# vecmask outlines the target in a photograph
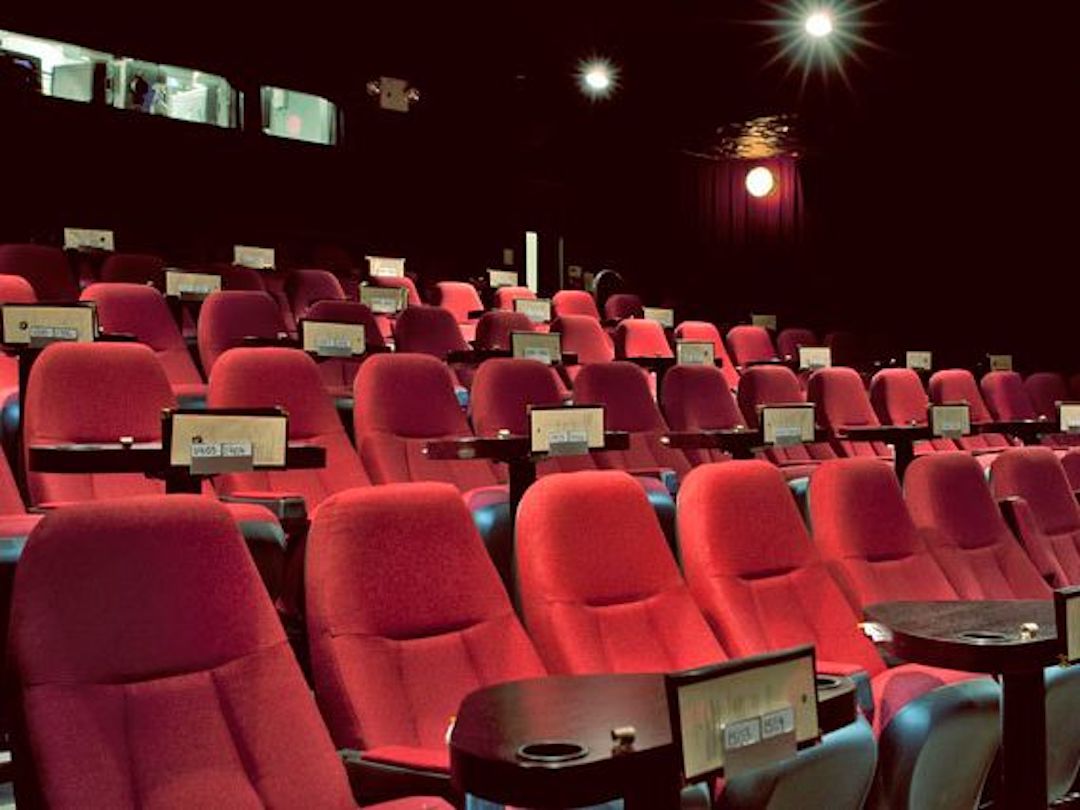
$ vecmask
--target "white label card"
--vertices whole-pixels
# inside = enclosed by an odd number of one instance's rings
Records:
[[[666,328],[674,328],[675,322],[675,315],[674,310],[668,308],[644,307],[643,314],[645,319],[654,321]]]
[[[715,345],[709,341],[676,341],[676,357],[678,365],[715,365]]]
[[[275,265],[275,249],[242,245],[234,245],[234,264],[255,269],[273,269]]]
[[[908,369],[928,371],[932,369],[932,352],[928,351],[907,351],[905,364]]]
[[[92,342],[97,338],[96,310],[91,306],[77,305],[68,306],[27,304],[6,304],[2,308],[3,343],[15,345],[42,346],[55,341]]]
[[[988,355],[990,371],[1013,371],[1013,362],[1012,355],[998,355],[993,354]]]
[[[488,269],[489,284],[492,288],[496,288],[510,286],[518,286],[518,274],[514,271],[510,271],[494,269]]]
[[[933,405],[930,409],[930,425],[933,435],[945,438],[957,438],[970,434],[970,407],[966,404],[951,404]]]
[[[785,446],[815,441],[815,411],[813,405],[809,405],[767,406],[761,409],[760,416],[764,443]]]
[[[76,228],[64,227],[64,249],[96,249],[108,251],[114,251],[114,232],[110,230]]]
[[[1063,402],[1059,404],[1059,416],[1060,430],[1064,433],[1075,434],[1080,433],[1080,403]]]
[[[408,294],[406,288],[375,287],[367,285],[360,287],[360,299],[374,314],[395,314],[401,311],[406,307]]]
[[[511,353],[514,358],[530,359],[539,361],[549,365],[561,361],[561,335],[556,333],[511,332]]]
[[[366,256],[369,266],[369,275],[375,277],[396,277],[400,278],[405,276],[405,259],[398,257]]]
[[[777,327],[777,316],[773,314],[751,314],[751,325],[775,331]]]
[[[1066,657],[1071,662],[1080,661],[1080,593],[1066,598],[1065,605],[1065,623]],[[1061,631],[1059,628],[1059,636]]]
[[[827,347],[816,347],[798,346],[799,364],[800,370],[812,370],[831,367],[831,349]]]
[[[205,413],[176,413],[172,415],[171,424],[170,465],[177,467],[189,467],[196,474],[250,470],[256,467],[284,467],[287,443],[287,417],[283,414],[249,415]]]
[[[763,663],[731,672],[720,669],[715,676],[678,686],[676,692],[679,733],[681,744],[683,773],[688,782],[724,770],[727,776],[794,755],[798,744],[815,741],[819,734],[816,686],[813,655],[808,649],[805,654],[776,661],[766,659]]]
[[[363,325],[359,324],[301,320],[302,347],[305,351],[321,356],[352,356],[363,355],[366,349],[366,333]]]
[[[192,273],[175,270],[167,270],[165,274],[166,290],[167,296],[196,300],[200,300],[221,289],[221,277],[214,274]]]
[[[551,301],[548,299],[534,299],[516,298],[513,303],[515,311],[526,315],[532,323],[548,323],[551,319]]]
[[[583,454],[592,449],[601,448],[605,445],[604,426],[604,408],[596,406],[531,408],[529,412],[531,441],[531,452],[558,455]]]

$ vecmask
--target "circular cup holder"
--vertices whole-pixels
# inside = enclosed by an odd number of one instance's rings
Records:
[[[838,687],[842,684],[842,680],[837,677],[828,675],[818,674],[815,677],[815,682],[816,688],[820,690],[829,689],[834,689]]]
[[[517,751],[518,758],[528,761],[543,763],[560,763],[575,760],[585,757],[589,750],[587,746],[573,741],[538,741],[520,746]]]
[[[968,631],[957,634],[958,638],[968,641],[987,644],[1007,642],[1013,640],[1010,636],[1003,633],[992,631]]]

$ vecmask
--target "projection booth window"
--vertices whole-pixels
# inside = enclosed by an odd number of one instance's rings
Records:
[[[337,106],[326,98],[306,93],[275,87],[263,86],[261,91],[263,132],[269,135],[331,146],[337,142]]]
[[[100,101],[110,102],[108,78],[113,58],[110,54],[71,44],[0,30],[0,80],[5,86],[29,93],[83,102]]]
[[[187,68],[143,61],[130,58],[121,58],[115,64],[114,86],[122,91],[115,94],[114,106],[168,118],[228,128],[237,126],[237,93],[229,82],[221,76]]]

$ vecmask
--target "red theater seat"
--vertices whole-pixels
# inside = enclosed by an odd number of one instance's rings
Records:
[[[276,340],[286,335],[286,326],[277,303],[268,293],[256,291],[225,291],[212,293],[204,300],[198,323],[198,345],[203,368],[206,374],[211,374],[214,364],[223,353],[230,349],[243,346],[246,338],[251,337],[267,340]]]
[[[426,354],[445,362],[451,352],[468,351],[469,347],[454,317],[448,310],[433,306],[419,305],[409,307],[399,315],[395,328],[395,344],[397,352]],[[474,370],[461,364],[453,364],[451,371],[457,387],[469,388]]]
[[[1069,401],[1069,394],[1065,378],[1060,374],[1052,372],[1037,372],[1028,376],[1023,383],[1026,392],[1037,414],[1052,421],[1057,421],[1059,417],[1057,404],[1061,402]]]
[[[807,400],[815,403],[818,424],[828,431],[844,457],[867,456],[891,461],[893,456],[891,449],[883,442],[854,441],[846,437],[848,429],[863,427],[879,427],[880,423],[872,407],[860,375],[854,369],[843,367],[832,367],[817,370],[811,374],[807,383]]]
[[[37,300],[48,302],[76,301],[78,297],[79,291],[75,276],[62,250],[58,248],[32,244],[0,244],[0,274],[20,276],[26,279],[33,287]]]
[[[627,293],[617,293],[608,297],[604,304],[604,315],[607,320],[616,321],[632,318],[643,318],[644,314],[643,304],[639,295]]]
[[[555,674],[666,672],[704,666],[726,660],[729,656],[710,629],[690,593],[645,496],[629,476],[619,472],[597,471],[548,476],[532,486],[521,503],[517,525],[517,556],[522,609],[527,628],[548,668]],[[827,743],[779,766],[727,781],[721,806],[805,807],[809,806],[860,807],[873,772],[873,747],[864,724],[846,730],[835,750]],[[815,768],[826,767],[834,755],[842,768],[823,782]]]
[[[366,305],[356,301],[334,300],[325,299],[314,302],[307,310],[306,315],[307,319],[363,325],[365,333],[365,344],[368,349],[382,349],[386,345],[376,317]],[[333,396],[341,398],[351,398],[353,382],[363,358],[332,357],[321,358],[317,365],[326,388]]]
[[[396,779],[419,789],[449,792],[447,730],[463,698],[472,690],[504,681],[542,676],[546,672],[515,614],[506,593],[455,488],[443,483],[393,485],[339,493],[326,501],[314,521],[309,538],[307,561],[307,616],[315,694],[336,745],[361,750],[369,772],[405,769]]]
[[[801,328],[788,328],[783,330],[778,334],[776,342],[777,350],[780,356],[785,359],[797,360],[799,354],[798,349],[803,346],[811,347],[819,345],[816,335],[812,330]]]
[[[762,327],[743,324],[736,326],[729,330],[726,337],[726,342],[733,360],[736,364],[744,369],[751,363],[775,361],[779,358],[771,337],[766,329]]]
[[[993,419],[980,393],[972,373],[964,369],[948,369],[936,372],[931,376],[928,387],[931,400],[936,404],[957,403],[963,402],[968,404],[970,409],[970,419],[972,427],[991,423]],[[993,462],[1001,451],[1013,446],[1011,441],[1005,436],[999,433],[978,433],[959,438],[956,443],[963,449],[973,451],[980,455],[988,454],[987,462]]]
[[[226,510],[212,502],[192,496],[158,496],[74,507],[49,515],[30,541],[19,567],[13,605],[12,646],[28,757],[20,755],[20,800],[57,808],[150,806],[175,809],[201,806],[354,808],[348,779],[277,619]],[[431,800],[416,800],[412,807],[446,807]]]
[[[582,315],[568,315],[558,317],[550,324],[550,331],[561,334],[562,348],[563,352],[576,354],[578,363],[565,369],[571,381],[575,380],[582,369],[591,364],[608,363],[614,359],[614,348],[610,338],[600,324],[598,319]]]
[[[529,318],[522,313],[501,310],[486,312],[480,318],[476,327],[475,345],[477,349],[486,350],[511,350],[511,332],[529,332],[534,331],[533,325]]]
[[[928,426],[930,402],[919,376],[914,370],[905,368],[881,369],[872,377],[869,390],[870,400],[877,415],[884,425],[909,425]],[[916,456],[934,452],[955,451],[959,449],[955,442],[948,438],[934,438],[915,442],[914,449]]]
[[[17,355],[0,353],[0,412],[2,412],[2,432],[7,440],[17,434],[19,418],[17,406],[19,390],[19,364]],[[11,303],[35,303],[36,296],[30,282],[18,275],[0,275],[0,304]]]
[[[1057,413],[1048,418],[1040,415],[1029,397],[1021,376],[1015,371],[993,371],[984,375],[980,382],[980,388],[987,406],[995,420],[1004,422],[1042,419],[1052,425],[1057,425],[1059,421]],[[1043,435],[1042,443],[1065,451],[1071,446],[1080,445],[1080,436],[1071,436],[1066,433],[1054,432]]]
[[[870,806],[911,807],[932,806],[942,795],[965,796],[974,805],[997,740],[994,715],[989,712],[983,723],[985,738],[972,739],[973,758],[967,749],[944,761],[936,753],[941,747],[973,733],[967,705],[973,693],[991,703],[997,702],[993,683],[983,680],[939,690],[942,681],[935,670],[911,664],[888,670],[875,648],[857,627],[859,619],[810,540],[798,509],[780,472],[763,462],[749,461],[696,469],[687,478],[679,497],[679,541],[689,588],[724,646],[732,655],[747,656],[807,643],[815,644],[819,671],[870,678],[872,696],[863,697],[864,707],[873,714],[879,738],[880,764]]]
[[[111,283],[124,283],[161,286],[165,269],[165,261],[159,256],[148,254],[134,254],[114,253],[106,258],[100,270],[100,281]]]
[[[412,278],[407,276],[399,277],[377,276],[373,276],[368,280],[372,285],[387,288],[405,288],[407,295],[407,307],[418,306],[423,304],[415,283]]]
[[[1009,499],[1015,523],[1014,528],[1027,553],[1043,577],[1055,588],[1080,584],[1080,508],[1061,463],[1050,449],[1038,447],[1014,448],[1001,454],[991,469],[991,486],[994,497],[1000,500]]]
[[[666,373],[661,393],[661,402],[668,425],[672,430],[691,432],[734,429],[745,425],[745,421],[720,369],[714,366],[694,366],[682,365],[673,367]],[[723,461],[729,458],[728,454],[714,449],[684,451],[693,465],[714,461]]]
[[[670,358],[674,356],[662,326],[657,322],[640,318],[631,318],[619,322],[614,332],[614,345],[616,357],[622,359],[657,357]]]
[[[154,288],[146,285],[130,283],[95,283],[83,290],[81,300],[95,302],[99,323],[104,332],[130,334],[139,342],[148,346],[153,350],[178,399],[187,402],[205,400],[206,387],[164,297]]]
[[[477,317],[470,317],[470,313],[483,311],[484,307],[477,290],[472,284],[464,282],[441,281],[436,284],[436,289],[439,297],[438,305],[452,313],[465,339],[470,342],[475,338]]]
[[[1060,460],[1065,472],[1070,485],[1074,492],[1080,492],[1080,451],[1074,450],[1063,455]]]
[[[711,342],[714,348],[714,356],[719,364],[729,388],[734,391],[738,388],[739,380],[739,371],[731,360],[718,330],[714,324],[702,321],[684,321],[675,328],[674,337],[676,341]]]
[[[552,298],[553,317],[560,318],[569,315],[586,317],[599,321],[600,315],[594,298],[590,293],[580,290],[559,290]]]
[[[513,311],[514,309],[514,301],[518,299],[524,299],[535,300],[537,297],[535,293],[527,287],[515,286],[498,287],[494,293],[495,309]]]
[[[310,308],[316,303],[322,301],[346,301],[346,296],[338,277],[329,271],[317,269],[297,269],[289,272],[284,281],[284,292],[287,297],[291,311],[296,321],[310,317]]]
[[[213,265],[208,271],[220,275],[222,283],[222,289],[228,291],[267,291],[267,286],[265,282],[263,273],[255,269],[239,265],[225,264]]]

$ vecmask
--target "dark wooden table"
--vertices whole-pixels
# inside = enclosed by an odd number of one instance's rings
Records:
[[[137,443],[128,445],[115,443],[32,445],[28,451],[28,468],[34,472],[89,474],[138,473],[165,480],[166,493],[199,493],[204,476],[191,474],[190,469],[170,466],[168,451],[159,443]],[[325,467],[326,461],[325,447],[299,443],[289,443],[286,449],[285,469],[312,469]]]
[[[893,637],[884,644],[892,654],[903,660],[957,670],[1000,675],[1002,691],[1003,762],[1001,795],[1004,808],[1023,810],[1047,807],[1047,767],[1044,668],[1055,663],[1059,652],[1054,606],[1050,600],[895,602],[872,605],[863,610],[867,619],[887,627]],[[1028,638],[1022,637],[1021,626],[1032,622],[1038,629]]]
[[[742,427],[729,429],[679,432],[671,432],[660,438],[663,445],[679,450],[696,449],[717,449],[730,453],[734,459],[753,459],[753,449],[764,445],[763,436],[759,430]]]
[[[979,433],[1001,433],[1013,436],[1020,439],[1024,444],[1038,444],[1040,436],[1061,432],[1059,423],[1045,419],[1037,419],[1035,420],[1020,420],[996,421],[972,426],[973,431]]]
[[[841,438],[854,441],[882,442],[893,445],[894,451],[894,465],[897,476],[902,480],[907,468],[914,459],[914,442],[921,440],[927,440],[933,437],[933,432],[928,426],[916,425],[891,425],[887,426],[852,427],[841,430]]]
[[[625,797],[627,810],[662,810],[680,808],[681,764],[672,737],[663,674],[560,676],[513,682],[481,689],[467,696],[461,705],[450,742],[452,780],[457,790],[497,802],[528,807],[578,807]],[[854,684],[848,679],[824,678],[819,681],[819,719],[824,733],[854,722],[857,716]],[[537,762],[522,758],[520,748],[536,742],[568,743],[587,748],[582,756],[560,762]],[[611,729],[633,725],[637,734],[631,751],[613,752]]]

